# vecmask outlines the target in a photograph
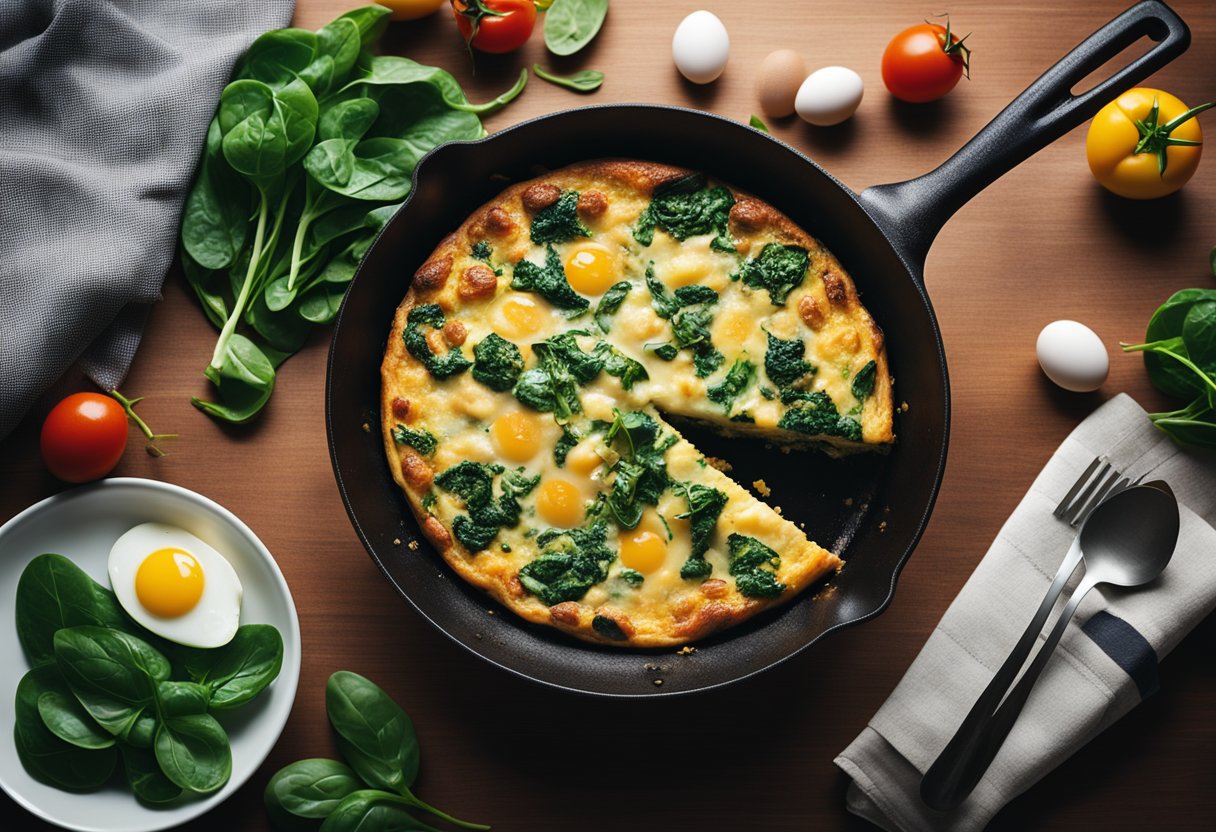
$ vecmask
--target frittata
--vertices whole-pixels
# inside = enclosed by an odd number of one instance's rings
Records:
[[[881,331],[861,305],[853,282],[832,254],[769,204],[691,171],[648,162],[603,160],[568,167],[509,188],[473,213],[418,269],[395,316],[382,366],[382,425],[389,464],[427,536],[455,571],[523,617],[598,643],[649,647],[687,643],[787,600],[841,566],[841,561],[712,465],[664,417],[687,419],[792,447],[814,446],[836,455],[887,448],[892,442],[892,388]]]

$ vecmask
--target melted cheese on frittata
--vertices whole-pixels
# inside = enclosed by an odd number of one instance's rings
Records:
[[[830,303],[823,274],[839,267],[824,250],[812,247],[806,277],[778,307],[768,293],[731,277],[769,242],[785,242],[773,231],[737,241],[738,255],[712,248],[714,233],[678,240],[659,228],[648,246],[640,245],[631,231],[650,197],[623,189],[612,192],[606,213],[589,223],[593,235],[554,244],[571,288],[592,303],[587,312],[572,316],[536,293],[510,288],[513,266],[525,259],[543,268],[547,249],[528,240],[528,214],[516,214],[522,233],[493,244],[490,264],[503,267],[492,298],[448,303],[447,319],[464,325],[463,355],[493,333],[517,345],[529,370],[539,364],[533,346],[561,333],[576,331],[579,348],[589,354],[602,341],[643,366],[647,375],[626,390],[621,379],[605,372],[578,388],[581,408],[564,427],[551,414],[532,410],[507,391],[498,393],[465,372],[444,380],[434,379],[406,353],[386,378],[386,401],[399,394],[411,402],[409,428],[431,432],[438,444],[426,461],[437,475],[465,461],[503,467],[540,480],[520,500],[520,521],[501,530],[482,551],[457,554],[495,595],[540,553],[535,540],[547,531],[585,528],[590,512],[608,518],[606,545],[616,554],[606,577],[577,600],[583,608],[621,612],[630,624],[631,641],[643,644],[673,643],[672,625],[690,610],[706,604],[701,581],[680,577],[692,552],[687,487],[697,483],[723,492],[728,497],[708,543],[709,578],[732,584],[727,539],[737,533],[757,540],[781,556],[772,573],[790,595],[840,563],[836,557],[808,540],[803,532],[713,467],[663,419],[663,412],[711,423],[731,432],[751,432],[791,444],[824,443],[847,451],[890,440],[889,396],[856,396],[852,378],[881,351],[880,333],[853,309]],[[617,478],[613,466],[622,453],[605,439],[605,424],[630,411],[648,414],[674,443],[663,453],[671,486],[644,512],[636,528],[622,528],[602,507]],[[803,393],[825,392],[840,413],[858,422],[861,440],[797,435],[776,426],[787,409],[764,370],[769,335],[783,340],[800,339],[806,344],[805,360],[816,369],[797,385]],[[693,349],[681,348],[670,361],[656,355],[656,347],[674,342],[673,321],[659,316],[646,277],[648,267],[669,295],[684,286],[706,286],[717,293],[708,334],[723,360],[709,377],[698,378]],[[460,496],[438,486],[410,495],[449,530],[468,508]],[[754,377],[731,402],[711,401],[708,390],[720,384],[740,358],[755,365]],[[604,333],[592,316],[603,293],[623,279],[632,286]],[[581,436],[560,466],[553,450],[568,429]],[[453,256],[452,276],[480,262],[467,249]],[[813,329],[798,309],[806,297],[821,310]],[[391,440],[391,430],[403,421],[385,416],[386,446],[408,454]],[[511,605],[519,611],[541,603],[526,592]],[[764,603],[734,595],[734,603],[752,609]],[[453,349],[433,337],[432,350]],[[496,496],[503,477],[494,479]]]

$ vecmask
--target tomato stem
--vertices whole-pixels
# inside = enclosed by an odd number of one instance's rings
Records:
[[[1159,174],[1162,178],[1166,172],[1168,159],[1166,151],[1169,146],[1198,146],[1203,143],[1191,140],[1174,138],[1170,134],[1175,128],[1208,109],[1216,106],[1216,102],[1209,102],[1192,108],[1163,124],[1159,124],[1160,115],[1159,98],[1154,95],[1153,104],[1147,117],[1142,120],[1138,119],[1134,122],[1141,136],[1133,151],[1133,155],[1144,153],[1154,153],[1157,157]]]
[[[147,424],[134,410],[135,406],[143,401],[145,397],[137,397],[133,399],[128,399],[115,388],[108,391],[109,395],[121,404],[128,418],[143,434],[147,440],[145,449],[150,456],[157,457],[165,456],[166,452],[155,445],[156,441],[177,438],[178,434],[155,434]]]
[[[965,45],[965,40],[971,36],[970,32],[961,38],[953,39],[951,33],[951,27],[949,13],[937,16],[946,18],[945,35],[938,35],[944,54],[961,61],[965,76],[969,81],[969,65],[971,54],[971,49]]]
[[[469,19],[470,23],[470,29],[469,34],[465,41],[470,58],[473,62],[475,72],[475,56],[473,50],[473,41],[478,36],[481,19],[487,16],[498,17],[505,17],[508,13],[494,10],[485,5],[484,0],[461,0],[460,5],[464,7],[455,9],[458,14]]]

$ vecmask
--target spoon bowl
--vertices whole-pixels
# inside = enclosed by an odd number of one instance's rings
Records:
[[[1180,520],[1176,498],[1164,482],[1157,481],[1128,489],[1110,498],[1097,507],[1086,520],[1080,532],[1080,541],[1085,567],[1085,578],[1094,585],[1102,583],[1125,587],[1139,586],[1154,580],[1170,562],[1178,538]]]

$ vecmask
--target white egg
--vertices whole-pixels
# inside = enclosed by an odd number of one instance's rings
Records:
[[[1100,338],[1087,326],[1072,320],[1058,320],[1047,325],[1039,334],[1036,345],[1036,352],[1039,364],[1049,379],[1062,388],[1076,392],[1090,392],[1098,389],[1106,379],[1109,369],[1108,353]]]
[[[232,565],[211,546],[183,529],[165,524],[148,523],[133,527],[115,542],[109,554],[108,571],[112,588],[123,609],[139,624],[156,635],[186,646],[212,648],[224,645],[232,639],[238,627],[243,588]]]
[[[863,93],[863,83],[861,77],[853,70],[840,66],[828,66],[815,71],[802,82],[795,99],[795,110],[802,119],[816,126],[831,126],[841,123],[852,116],[862,101]]]
[[[678,26],[672,39],[672,55],[677,68],[684,77],[697,84],[707,84],[717,79],[725,68],[729,55],[730,41],[726,28],[718,17],[709,11],[699,10],[688,15]]]

